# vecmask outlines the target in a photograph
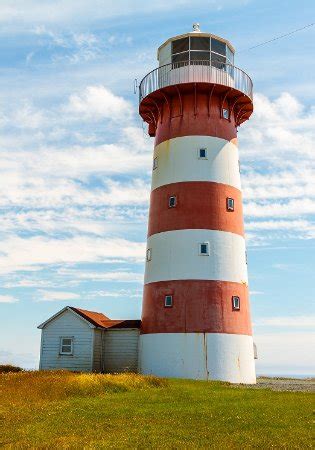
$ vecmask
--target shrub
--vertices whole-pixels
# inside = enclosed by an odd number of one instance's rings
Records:
[[[0,373],[10,373],[15,372],[13,373],[22,372],[23,370],[23,369],[17,366],[9,365],[11,364],[8,364],[4,365],[0,365]]]

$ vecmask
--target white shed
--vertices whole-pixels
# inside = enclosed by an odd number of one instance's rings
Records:
[[[112,320],[101,313],[89,311],[73,307],[67,306],[39,326],[42,331],[40,357],[40,370],[51,370],[62,369],[85,372],[121,372],[125,371],[136,372],[138,364],[138,347],[140,320]]]

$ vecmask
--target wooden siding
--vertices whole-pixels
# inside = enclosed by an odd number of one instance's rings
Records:
[[[75,371],[89,372],[92,371],[93,355],[93,335],[94,329],[90,327],[88,323],[77,317],[71,311],[65,311],[59,316],[47,324],[42,330],[42,338],[41,359],[40,366],[41,370],[64,369]],[[60,345],[60,337],[73,337],[73,355],[59,355]]]
[[[139,329],[118,329],[116,330],[108,330],[105,332],[104,347],[104,365],[105,372],[111,373],[116,372],[137,372],[138,360],[138,351]]]
[[[102,362],[102,346],[103,348],[102,341],[102,336],[104,332],[103,330],[98,329],[94,329],[94,335],[93,356],[93,372],[101,372],[103,371]]]

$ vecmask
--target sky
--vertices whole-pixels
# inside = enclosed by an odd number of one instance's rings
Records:
[[[0,363],[13,363],[28,368],[38,368],[40,339],[39,324],[67,305],[99,311],[113,318],[140,318],[148,208],[153,147],[154,143],[137,113],[138,99],[134,92],[134,78],[139,80],[157,66],[155,49],[169,37],[191,31],[193,22],[199,22],[201,30],[227,38],[236,48],[235,64],[247,72],[254,81],[254,115],[238,132],[254,338],[258,348],[257,373],[271,375],[314,375],[314,327],[315,175],[314,171],[315,113],[314,53],[315,26],[269,44],[250,50],[254,45],[315,22],[315,5],[313,0],[287,1],[261,0],[175,0],[137,1],[115,0],[0,0],[0,358]]]

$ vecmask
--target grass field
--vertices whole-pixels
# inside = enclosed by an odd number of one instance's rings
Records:
[[[311,434],[312,394],[305,392],[276,392],[266,389],[253,389],[232,386],[224,383],[183,380],[167,380],[131,374],[110,375],[74,374],[66,372],[22,372],[0,374],[0,446],[10,448],[162,448],[172,449],[205,448],[225,449],[236,448],[312,448]]]

